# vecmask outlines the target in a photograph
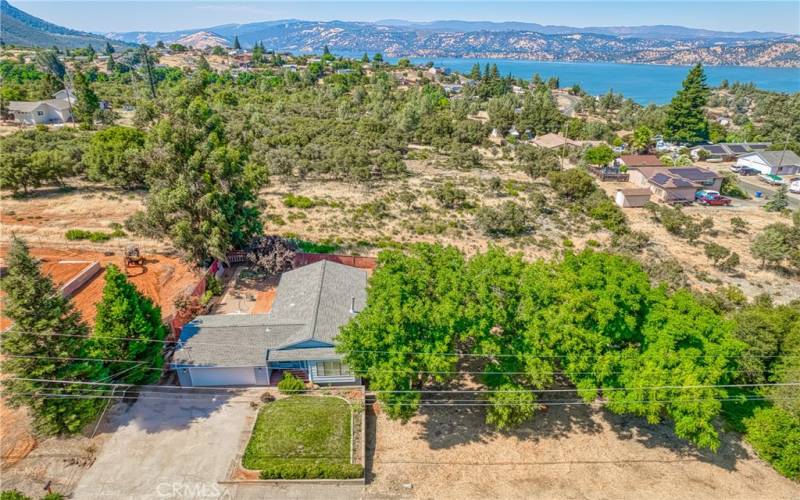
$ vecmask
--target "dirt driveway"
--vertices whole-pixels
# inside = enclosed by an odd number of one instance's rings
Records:
[[[161,498],[224,498],[224,490],[216,481],[223,479],[231,462],[238,453],[242,436],[252,423],[257,411],[248,403],[264,391],[256,389],[239,392],[236,396],[211,398],[198,393],[164,394],[143,396],[125,412],[118,415],[110,423],[113,433],[100,452],[91,468],[84,474],[75,490],[73,497],[81,499],[112,498],[138,499]]]
[[[374,443],[375,449],[368,449],[367,462],[373,464],[365,496],[369,498],[481,499],[486,498],[519,499],[708,499],[800,499],[800,485],[782,477],[760,460],[733,434],[727,434],[718,453],[700,452],[676,437],[668,425],[648,425],[643,419],[615,415],[585,406],[553,406],[534,417],[532,422],[508,433],[492,432],[483,422],[483,410],[474,408],[428,408],[405,424],[390,420],[381,414],[367,420],[368,443]]]

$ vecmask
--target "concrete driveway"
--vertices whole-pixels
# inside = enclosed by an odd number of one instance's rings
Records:
[[[81,499],[111,498],[116,499],[187,498],[232,498],[217,482],[224,478],[232,461],[240,450],[244,439],[255,419],[256,411],[249,403],[264,391],[255,389],[238,392],[229,396],[212,398],[207,395],[211,390],[176,394],[176,390],[141,397],[135,404],[109,419],[112,434],[99,453],[94,464],[82,477],[74,493],[74,498]]]

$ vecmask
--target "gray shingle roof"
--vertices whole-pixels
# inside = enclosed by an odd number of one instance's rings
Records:
[[[355,298],[355,312],[364,309],[366,302],[367,272],[364,270],[324,260],[284,273],[281,277],[269,317],[268,325],[292,324],[305,324],[304,328],[286,342],[281,347],[306,340],[313,340],[333,344],[340,327],[348,322],[354,315],[351,309]]]
[[[325,359],[342,359],[330,348],[282,349],[306,340],[314,340],[332,345],[340,327],[347,323],[355,314],[351,310],[354,298],[356,313],[365,307],[367,275],[364,270],[324,260],[284,273],[281,277],[271,311],[266,314],[235,314],[199,316],[185,326],[180,334],[182,347],[173,354],[173,363],[187,365],[222,366],[242,366],[265,365],[268,354],[270,360]],[[307,356],[326,356],[313,358]]]
[[[792,151],[760,151],[754,154],[759,156],[771,167],[794,165],[800,165],[800,157]]]
[[[67,109],[70,107],[70,103],[66,100],[54,99],[49,100],[35,101],[9,101],[8,108],[11,111],[31,112],[43,105],[49,106],[62,111]]]

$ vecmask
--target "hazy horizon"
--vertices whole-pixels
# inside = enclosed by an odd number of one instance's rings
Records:
[[[316,21],[353,21],[372,22],[391,19],[419,22],[443,20],[503,22],[520,22],[577,27],[672,25],[719,31],[772,31],[800,35],[800,2],[790,1],[729,0],[696,2],[634,1],[516,1],[496,2],[474,1],[418,1],[408,2],[386,1],[325,1],[305,2],[220,0],[216,2],[185,0],[157,1],[61,0],[10,0],[11,4],[44,20],[71,28],[92,32],[167,31],[205,28],[222,25],[288,19]]]

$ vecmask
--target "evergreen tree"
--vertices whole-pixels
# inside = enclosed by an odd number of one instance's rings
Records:
[[[479,63],[475,63],[472,67],[469,76],[470,79],[475,80],[479,80],[481,77],[481,70],[480,65]]]
[[[93,127],[95,114],[99,108],[99,99],[93,90],[88,80],[83,73],[77,72],[73,80],[75,89],[75,94],[77,101],[73,107],[75,119],[81,123],[83,128],[90,129]]]
[[[31,409],[35,430],[47,434],[73,433],[79,431],[97,416],[105,402],[101,399],[85,399],[65,396],[82,393],[86,387],[78,384],[57,384],[15,379],[20,378],[50,380],[92,381],[103,377],[107,374],[99,362],[71,360],[67,358],[86,358],[85,346],[88,329],[69,300],[63,297],[50,278],[43,274],[22,240],[13,235],[7,258],[8,274],[0,283],[0,288],[5,292],[4,313],[14,323],[2,336],[4,359],[2,363],[4,395],[11,406],[25,405]],[[62,398],[37,396],[36,392],[48,394],[64,394]]]
[[[526,95],[522,109],[518,117],[518,128],[522,131],[529,130],[536,136],[552,132],[558,132],[561,128],[565,118],[558,108],[556,103],[550,91],[547,88],[539,87],[535,92]]]
[[[136,288],[116,266],[109,264],[105,274],[105,285],[101,302],[97,306],[97,313],[92,340],[92,353],[94,357],[105,359],[117,359],[138,362],[142,365],[134,365],[130,363],[113,363],[108,366],[110,372],[114,374],[124,372],[124,378],[120,378],[126,383],[137,384],[150,382],[158,378],[158,371],[149,368],[161,368],[163,362],[162,343],[149,340],[162,341],[166,336],[166,329],[161,318],[161,310],[148,298],[142,295]]]
[[[140,45],[140,55],[145,71],[150,92],[151,98],[155,100],[156,94],[156,88],[155,79],[153,71],[153,62],[150,53],[150,48],[145,44]]]
[[[368,53],[365,52],[362,57],[361,60],[362,63],[369,63],[370,61],[368,54]]]
[[[764,205],[764,209],[769,212],[779,212],[788,208],[789,208],[788,189],[788,185],[784,184],[779,186],[772,198]]]
[[[107,68],[106,68],[109,73],[113,73],[116,69],[116,63],[113,57],[113,55],[109,54],[107,64]]]
[[[114,47],[109,43],[111,42],[107,42],[106,45],[105,51],[106,55],[107,55],[111,56],[115,51]]]
[[[200,71],[205,71],[209,72],[213,70],[212,69],[207,59],[201,54],[197,62],[197,70]]]
[[[63,83],[66,73],[66,69],[64,65],[58,57],[56,52],[51,50],[52,51],[42,51],[37,54],[37,64],[42,67],[45,72],[50,74]]]
[[[696,143],[708,140],[709,136],[709,125],[703,109],[707,102],[710,90],[706,84],[706,77],[702,65],[698,63],[691,69],[683,83],[682,88],[672,100],[667,112],[665,127],[667,138],[675,141],[689,143]]]
[[[236,50],[241,50],[241,45],[238,38],[238,35],[235,35],[233,45],[233,49]]]

